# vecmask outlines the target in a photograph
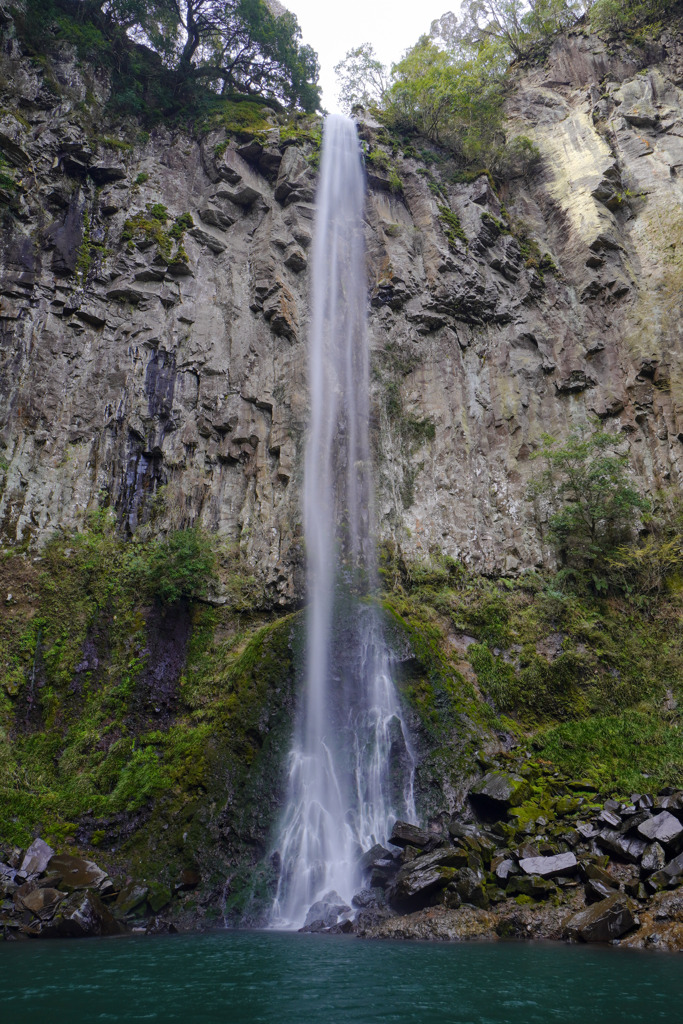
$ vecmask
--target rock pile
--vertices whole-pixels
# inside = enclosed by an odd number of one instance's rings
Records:
[[[39,837],[24,851],[17,847],[0,849],[0,936],[10,940],[19,938],[88,937],[117,935],[132,929],[151,932],[176,930],[157,914],[171,903],[172,895],[168,888],[158,883],[140,883],[113,879],[92,860],[66,853],[57,853]],[[185,872],[175,889],[179,892],[194,888],[199,881],[193,872]]]
[[[486,933],[490,936],[545,937],[587,942],[619,940],[639,927],[641,915],[657,908],[664,892],[683,884],[683,792],[666,790],[658,794],[631,794],[627,801],[599,800],[593,788],[581,781],[555,785],[539,799],[540,781],[533,774],[493,769],[470,790],[466,806],[445,825],[426,830],[410,823],[396,822],[387,849],[377,845],[365,854],[362,863],[367,885],[352,901],[359,910],[354,927],[360,935],[381,936],[460,938]],[[465,936],[458,932],[457,915],[465,909],[468,913],[460,920],[477,922]]]

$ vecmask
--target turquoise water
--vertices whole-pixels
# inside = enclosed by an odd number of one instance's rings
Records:
[[[220,932],[198,935],[0,944],[0,1020],[5,1024],[89,1024],[93,1022],[145,1021],[220,1022],[227,1024],[473,1024],[620,1024],[683,1021],[680,984],[683,961],[679,956],[613,949],[513,943],[448,944],[366,942],[351,938],[264,932]]]

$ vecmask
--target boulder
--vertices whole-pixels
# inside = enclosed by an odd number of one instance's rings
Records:
[[[597,840],[602,847],[617,855],[621,859],[634,863],[640,860],[647,845],[646,840],[639,838],[628,838],[615,831],[603,830],[598,835]]]
[[[597,879],[589,879],[585,887],[586,898],[588,902],[594,902],[603,900],[618,893],[617,889]]]
[[[25,875],[39,874],[45,871],[55,852],[42,839],[38,838],[29,847],[23,859],[20,870]]]
[[[67,890],[86,889],[107,890],[113,887],[108,875],[93,861],[68,854],[59,854],[51,858],[48,865],[49,871],[61,875],[61,883]]]
[[[524,875],[511,877],[505,890],[508,896],[514,896],[521,895],[530,897],[536,900],[547,899],[557,891],[555,886],[552,882],[537,875],[534,876]]]
[[[606,942],[621,936],[638,924],[634,904],[627,896],[617,893],[570,917],[563,925],[565,938],[587,942]]]
[[[47,920],[53,917],[60,903],[66,898],[66,894],[55,889],[47,887],[38,887],[20,898],[24,908],[42,920]]]
[[[494,771],[489,773],[470,790],[469,797],[471,803],[476,812],[486,818],[497,819],[505,815],[510,808],[519,806],[527,800],[531,794],[529,783],[525,779],[510,773],[499,771]]]
[[[73,892],[61,905],[51,922],[43,926],[42,935],[49,937],[97,937],[121,934],[125,929],[110,913],[95,893],[84,890]]]
[[[418,848],[423,849],[431,845],[438,837],[416,825],[401,821],[396,821],[393,827],[392,832],[389,838],[389,842],[393,845],[401,847],[414,846]]]
[[[453,880],[456,874],[456,868],[433,860],[432,856],[417,858],[405,865],[397,874],[389,890],[389,897],[390,901],[400,906],[424,901],[424,897],[436,889],[444,887]]]
[[[680,837],[683,832],[683,827],[677,818],[665,810],[663,811],[641,823],[638,827],[638,832],[648,840],[665,845],[671,844]]]
[[[360,856],[359,867],[362,872],[370,870],[379,864],[384,867],[387,861],[393,862],[393,854],[386,848],[380,844],[376,844]]]
[[[537,875],[544,878],[574,873],[578,867],[578,863],[574,853],[568,852],[553,856],[525,858],[520,861],[520,867],[526,875]]]
[[[302,930],[307,931],[320,931],[328,929],[336,925],[342,919],[351,914],[351,908],[341,899],[336,891],[332,890],[324,895],[320,900],[315,902],[309,909]]]
[[[655,842],[646,847],[641,860],[641,869],[644,874],[648,874],[662,870],[666,862],[666,856],[662,847],[659,843]]]

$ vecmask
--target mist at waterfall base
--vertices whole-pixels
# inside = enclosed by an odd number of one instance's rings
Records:
[[[365,177],[355,123],[339,115],[329,115],[325,121],[312,257],[309,357],[310,418],[305,460],[303,497],[307,568],[306,676],[303,700],[290,757],[288,795],[277,847],[282,867],[271,920],[278,927],[302,926],[310,907],[325,897],[343,913],[362,881],[358,868],[359,855],[377,843],[385,843],[396,817],[415,818],[413,791],[413,757],[392,678],[390,659],[377,610],[367,597],[376,583],[376,559],[373,535],[373,492],[369,437],[369,368],[364,227]]]

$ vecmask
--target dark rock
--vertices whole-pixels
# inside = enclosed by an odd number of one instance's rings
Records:
[[[69,890],[90,888],[100,890],[107,889],[112,890],[113,886],[106,872],[101,869],[95,862],[68,854],[62,854],[51,857],[48,867],[50,871],[60,874],[62,879],[62,885]]]
[[[183,891],[195,889],[200,883],[201,879],[199,874],[194,868],[186,868],[181,873],[180,882],[176,885],[176,889]]]
[[[641,857],[646,847],[647,843],[643,839],[635,838],[630,839],[623,836],[619,833],[607,830],[602,830],[597,838],[597,842],[604,848],[609,850],[622,859],[632,862],[637,862]]]
[[[413,846],[424,849],[432,845],[440,838],[416,825],[401,821],[396,821],[393,827],[389,842],[393,845],[402,847]]]
[[[598,835],[599,831],[592,823],[586,822],[581,822],[576,825],[576,831],[585,839],[590,839]]]
[[[675,793],[657,798],[655,801],[655,808],[666,810],[677,812],[683,811],[683,792],[675,792]]]
[[[449,834],[454,838],[461,839],[470,836],[478,835],[479,829],[473,824],[468,824],[461,822],[458,818],[454,818],[449,822],[448,829]]]
[[[609,897],[574,915],[564,923],[564,934],[566,938],[588,942],[607,942],[624,934],[638,923],[633,905],[628,897],[620,893]]]
[[[66,893],[64,893],[52,888],[43,888],[39,887],[20,898],[23,907],[42,920],[47,920],[53,917],[59,905],[66,897]]]
[[[504,858],[494,858],[491,865],[491,869],[499,881],[504,882],[513,875],[519,873],[519,869],[515,861],[508,857]]]
[[[95,893],[81,890],[75,892],[62,903],[51,922],[43,927],[42,934],[47,937],[95,937],[121,934],[125,929],[111,914]]]
[[[97,185],[102,185],[125,179],[127,175],[125,167],[121,165],[101,162],[90,165],[88,172]]]
[[[589,879],[585,887],[586,898],[588,902],[594,902],[602,900],[616,894],[618,890],[611,886],[597,879]]]
[[[622,821],[619,815],[611,811],[604,809],[599,816],[600,820],[614,829],[618,829],[621,825]]]
[[[149,891],[148,886],[136,883],[131,883],[120,891],[115,903],[115,911],[118,916],[127,916],[137,913],[138,917],[144,913],[146,901]]]
[[[55,852],[41,839],[37,838],[29,847],[23,859],[21,866],[21,871],[26,875],[39,874],[45,871]]]
[[[582,873],[587,880],[593,880],[598,881],[607,886],[614,887],[616,883],[614,877],[596,863],[589,863],[582,866]]]
[[[659,843],[655,842],[646,847],[641,860],[641,869],[644,874],[649,874],[663,869],[666,862],[666,856],[662,847]]]
[[[520,867],[525,874],[532,875],[538,875],[544,878],[575,873],[578,867],[577,858],[573,852],[558,854],[554,856],[525,858],[520,860]]]
[[[360,857],[359,864],[360,870],[364,872],[374,868],[378,863],[384,868],[388,862],[393,862],[393,854],[386,848],[380,844],[375,844]]]
[[[529,798],[531,791],[527,780],[519,776],[504,772],[493,771],[489,773],[470,790],[469,799],[475,811],[481,816],[490,820],[495,820],[505,815],[509,809],[520,805]]]
[[[352,913],[351,909],[339,896],[335,891],[330,891],[320,900],[315,902],[309,909],[302,930],[307,931],[320,931],[329,929],[338,924],[341,918]]]
[[[537,900],[547,899],[557,891],[555,885],[550,881],[539,876],[522,875],[513,877],[509,880],[506,890],[507,896],[514,896],[521,895],[530,897]]]
[[[658,842],[664,845],[669,845],[679,838],[683,832],[683,826],[676,817],[665,810],[637,826],[638,832],[647,839]]]
[[[381,905],[379,894],[381,890],[369,888],[364,888],[354,895],[351,902],[354,907],[361,909],[369,909],[377,907]]]
[[[486,909],[490,903],[484,887],[481,874],[467,867],[458,870],[450,886],[460,899],[462,903],[470,904],[479,908]]]

